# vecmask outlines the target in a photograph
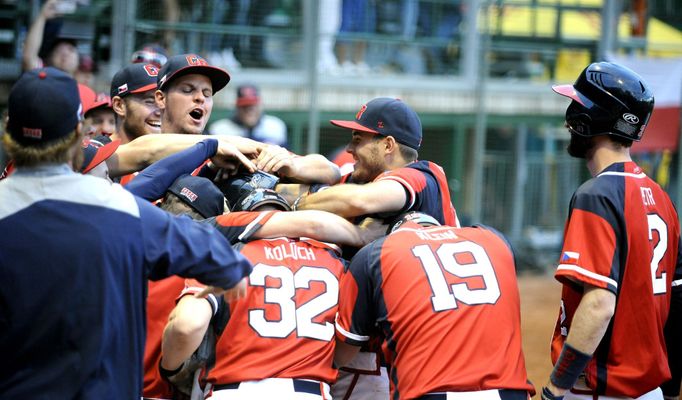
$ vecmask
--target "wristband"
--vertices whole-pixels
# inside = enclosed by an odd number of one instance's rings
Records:
[[[541,400],[563,400],[564,396],[562,396],[554,395],[547,387],[543,387],[542,389],[541,396]]]
[[[591,355],[583,353],[565,342],[561,352],[561,353],[550,376],[550,380],[556,387],[567,390],[572,388],[592,357]]]
[[[164,368],[161,366],[161,362],[159,362],[159,367],[160,375],[167,378],[175,375],[179,372],[180,372],[184,364],[185,363],[181,364],[180,365],[177,369],[173,370],[168,370]]]
[[[293,203],[291,207],[291,210],[294,211],[298,211],[298,207],[301,200],[305,195],[305,193],[297,198],[296,199]]]

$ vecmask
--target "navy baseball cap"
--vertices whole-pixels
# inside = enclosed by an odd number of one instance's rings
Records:
[[[160,69],[157,79],[158,90],[162,90],[169,82],[178,77],[189,74],[199,74],[207,76],[211,80],[214,94],[226,86],[230,80],[230,75],[224,69],[210,65],[206,60],[199,56],[194,54],[183,54],[170,57],[166,63]]]
[[[118,71],[113,77],[110,88],[110,94],[111,98],[117,96],[122,97],[131,93],[140,93],[152,90],[156,90],[157,86],[157,80],[159,68],[152,64],[144,64],[138,63],[129,65]]]
[[[113,141],[107,136],[102,135],[94,138],[87,138],[83,140],[82,145],[84,156],[83,163],[79,171],[84,174],[88,172],[107,159],[116,151],[120,144],[120,140]]]
[[[344,128],[386,136],[392,136],[398,142],[416,150],[419,150],[422,140],[422,128],[420,120],[418,116],[409,106],[399,99],[389,98],[375,98],[361,107],[357,113],[354,121],[336,120],[330,120],[331,124]]]
[[[20,77],[11,90],[8,102],[8,121],[7,125],[9,133],[16,142],[24,146],[41,146],[64,137],[75,130],[81,118],[82,108],[77,82],[69,75],[53,67],[47,67],[26,72]]]
[[[224,210],[224,197],[222,193],[209,179],[190,175],[182,175],[176,179],[167,191],[174,194],[205,218],[208,218],[223,214]]]

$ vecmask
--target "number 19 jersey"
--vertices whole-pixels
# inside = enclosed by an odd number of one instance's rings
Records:
[[[510,389],[534,391],[527,379],[520,335],[520,305],[513,254],[506,241],[492,230],[481,228],[422,227],[408,222],[401,229],[363,248],[351,262],[349,272],[343,275],[337,323],[337,337],[352,345],[361,345],[377,335],[380,328],[386,339],[384,348],[390,367],[391,390],[392,398],[415,398],[428,393],[450,391],[478,391],[492,389]]]

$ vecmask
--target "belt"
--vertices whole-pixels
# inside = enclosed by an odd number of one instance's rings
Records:
[[[292,379],[294,392],[302,393],[306,393],[313,394],[321,396],[322,394],[321,390],[321,386],[319,382],[303,380],[299,379]],[[220,384],[213,386],[213,391],[236,389],[238,389],[241,383],[237,381],[237,383],[224,384]]]
[[[528,392],[524,390],[520,390],[500,389],[498,392],[501,400],[528,400]],[[448,393],[454,394],[455,399],[458,392],[449,392],[447,393],[436,393],[426,394],[416,399],[419,400],[448,400]],[[468,394],[474,393],[476,392],[465,392]]]

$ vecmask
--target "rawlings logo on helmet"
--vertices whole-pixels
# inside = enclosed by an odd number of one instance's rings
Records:
[[[635,115],[630,113],[626,113],[622,115],[622,117],[623,119],[630,124],[634,124],[632,125],[639,123],[639,118]]]

